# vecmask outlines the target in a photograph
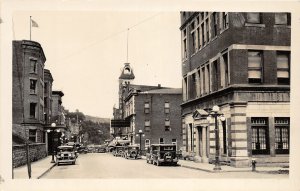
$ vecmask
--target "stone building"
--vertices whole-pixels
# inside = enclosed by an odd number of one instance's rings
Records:
[[[44,112],[45,124],[51,125],[52,107],[52,90],[53,78],[50,71],[48,69],[44,69]]]
[[[183,100],[182,106],[183,144],[187,152],[194,153],[197,160],[204,162],[213,162],[216,148],[215,143],[214,120],[208,121],[206,117],[213,106],[218,105],[225,118],[225,122],[218,120],[220,143],[220,156],[221,160],[237,167],[244,166],[249,166],[252,158],[256,158],[258,164],[273,163],[281,164],[288,161],[289,148],[290,120],[290,69],[291,19],[289,13],[257,13],[213,12],[181,12],[182,66]]]
[[[40,44],[36,42],[32,41],[23,40],[21,41],[13,41],[13,85],[12,89],[13,99],[13,111],[12,109],[13,114],[12,118],[13,126],[13,132],[33,142],[37,142],[42,143],[44,139],[44,130],[43,126],[45,122],[44,113],[44,64],[46,60],[43,50]]]

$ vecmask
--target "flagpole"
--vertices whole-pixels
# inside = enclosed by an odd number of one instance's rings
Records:
[[[32,26],[31,15],[30,17],[30,41],[31,39],[31,26],[32,28],[31,24]]]

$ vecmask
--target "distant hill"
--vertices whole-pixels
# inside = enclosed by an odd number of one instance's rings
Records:
[[[85,120],[86,120],[89,121],[87,120],[97,123],[110,123],[110,119],[108,118],[102,118],[93,116],[85,115]]]

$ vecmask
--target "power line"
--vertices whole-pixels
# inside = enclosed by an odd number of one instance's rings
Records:
[[[126,29],[120,31],[112,34],[103,39],[99,40],[96,41],[82,48],[61,59],[60,59],[59,63],[60,62],[69,58],[76,54],[77,55],[81,53],[87,49],[98,44],[108,40],[126,31],[127,31],[127,63],[128,61],[128,34],[129,30],[136,27],[161,14],[161,12],[160,12],[145,19],[131,26]]]

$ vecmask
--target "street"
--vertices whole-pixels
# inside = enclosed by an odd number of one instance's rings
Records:
[[[264,173],[242,172],[211,173],[198,170],[190,169],[178,166],[157,166],[149,164],[148,165],[144,159],[135,160],[131,159],[127,160],[123,158],[119,157],[115,157],[110,154],[106,153],[90,153],[86,154],[80,154],[76,161],[76,165],[71,165],[67,164],[54,167],[52,170],[42,177],[44,179],[61,179],[70,178],[74,179],[78,178],[83,179],[100,178],[104,179],[121,178],[288,178],[288,175],[284,174],[268,174]]]

